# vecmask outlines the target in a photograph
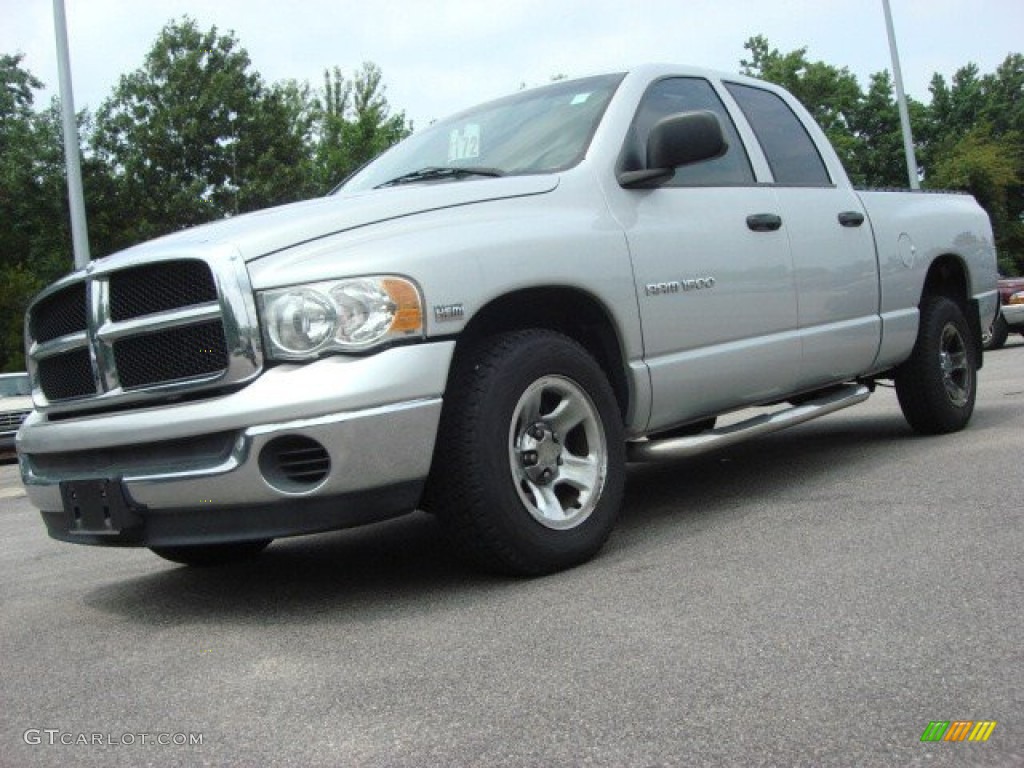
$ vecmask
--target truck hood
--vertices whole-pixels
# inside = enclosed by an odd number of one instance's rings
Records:
[[[237,249],[247,262],[292,246],[374,223],[440,209],[502,199],[547,193],[557,188],[559,177],[551,174],[411,184],[352,194],[340,194],[263,210],[203,225],[146,242],[100,260],[100,264],[113,266],[122,259],[134,259],[144,255],[172,252],[186,252],[198,248],[229,245]]]

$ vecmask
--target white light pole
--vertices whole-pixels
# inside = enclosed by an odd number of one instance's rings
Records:
[[[901,122],[909,181],[911,189],[916,190],[920,189],[919,181],[908,108],[904,91],[898,53],[896,43],[889,0],[882,0],[893,68],[895,89]]]
[[[75,268],[84,268],[90,260],[88,237],[80,161],[79,139],[73,99],[69,52],[66,27],[66,19],[63,0],[53,0],[54,17],[58,62],[60,99],[61,99],[64,146]]]

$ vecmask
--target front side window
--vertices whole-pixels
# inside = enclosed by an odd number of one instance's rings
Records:
[[[428,181],[486,176],[546,173],[566,169],[582,160],[600,120],[623,75],[617,74],[565,81],[523,92],[467,110],[416,133],[380,156],[341,187],[342,191],[357,191],[409,181]]]
[[[699,110],[709,110],[717,116],[728,146],[726,154],[721,157],[677,168],[674,177],[662,186],[722,186],[754,183],[754,177],[743,144],[727,111],[709,82],[703,79],[675,77],[661,80],[653,84],[645,94],[634,118],[619,165],[620,172],[645,169],[647,137],[657,121],[670,115]]]
[[[831,181],[817,148],[803,124],[781,97],[764,89],[733,83],[726,83],[727,89],[736,100],[756,135],[771,169],[776,183],[803,186],[829,186]]]

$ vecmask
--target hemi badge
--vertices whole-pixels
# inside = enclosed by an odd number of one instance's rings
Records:
[[[436,321],[441,322],[457,320],[463,318],[465,315],[463,304],[459,303],[458,304],[438,305],[434,305],[434,315]]]

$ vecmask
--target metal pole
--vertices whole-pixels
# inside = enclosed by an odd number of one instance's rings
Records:
[[[85,268],[90,259],[87,225],[81,171],[79,141],[73,98],[65,12],[63,0],[53,0],[54,21],[56,37],[65,156],[75,269]]]
[[[918,169],[915,157],[909,114],[903,84],[889,0],[882,0],[894,75],[894,81],[902,129],[904,145],[910,188],[916,190],[921,189],[918,177]]]

